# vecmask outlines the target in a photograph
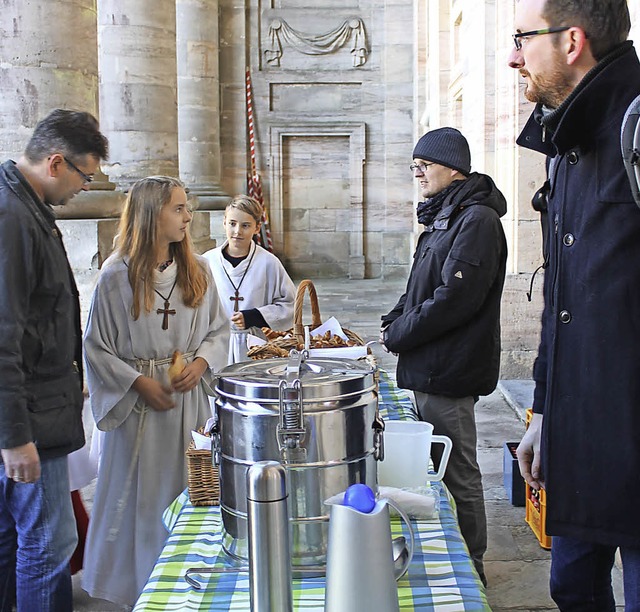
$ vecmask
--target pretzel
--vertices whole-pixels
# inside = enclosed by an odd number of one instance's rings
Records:
[[[171,363],[168,369],[168,374],[170,382],[173,383],[174,379],[178,377],[186,367],[186,363],[181,352],[177,350],[173,352],[172,357]]]
[[[282,337],[286,336],[289,332],[283,331],[274,330],[268,327],[262,327],[261,329],[264,334],[268,340],[273,340]]]

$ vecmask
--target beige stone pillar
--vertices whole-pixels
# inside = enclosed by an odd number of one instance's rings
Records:
[[[45,0],[25,2],[21,0],[5,0],[0,11],[0,96],[0,160],[19,158],[37,122],[56,107],[87,111],[97,117],[98,79],[96,0]],[[110,250],[111,242],[124,197],[102,173],[98,173],[90,191],[80,193],[66,206],[57,208],[56,212],[80,293],[83,320],[86,316],[98,268]]]
[[[108,167],[111,178],[124,187],[141,177],[160,174],[178,176],[177,83],[176,54],[176,23],[175,0],[99,0],[98,5],[98,29],[101,125],[110,142],[110,162]]]
[[[179,165],[180,175],[192,193],[198,197],[200,210],[220,209],[225,207],[229,198],[220,187],[221,167],[220,124],[219,28],[219,0],[176,0],[177,57]]]
[[[17,159],[22,153],[38,121],[55,108],[64,108],[86,111],[97,117],[98,79],[97,28],[95,0],[48,0],[32,1],[27,4],[22,0],[5,0],[0,15],[0,78],[0,161],[10,158]],[[114,191],[114,184],[109,182],[106,176],[98,172],[89,192],[79,193],[69,205],[55,210],[60,219],[94,219],[119,216],[123,195]]]
[[[86,110],[96,114],[97,67],[95,0],[77,0],[73,2],[61,0],[37,0],[26,3],[22,0],[4,0],[0,12],[0,159],[17,158],[24,148],[36,123],[54,108],[61,107]]]

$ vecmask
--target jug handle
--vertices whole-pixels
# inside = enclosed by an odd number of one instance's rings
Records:
[[[435,443],[441,443],[445,446],[440,463],[438,473],[428,473],[429,480],[438,481],[442,481],[447,466],[452,448],[452,442],[449,437],[442,435],[433,435],[431,439],[432,444]]]
[[[387,503],[396,510],[407,527],[409,532],[409,546],[408,555],[406,561],[402,567],[397,573],[395,577],[397,581],[406,573],[412,560],[414,552],[415,542],[415,537],[413,527],[407,514],[395,502],[388,498],[384,498]]]

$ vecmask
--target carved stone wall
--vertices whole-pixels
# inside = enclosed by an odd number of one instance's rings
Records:
[[[275,250],[295,275],[369,277],[407,275],[410,263],[413,238],[412,178],[408,169],[414,137],[413,90],[413,4],[404,0],[373,0],[305,2],[298,0],[246,0],[245,21],[235,1],[220,0],[222,106],[225,113],[222,125],[222,146],[225,154],[223,161],[223,188],[234,193],[244,188],[247,156],[243,92],[237,86],[244,57],[252,72],[258,163],[271,216]]]

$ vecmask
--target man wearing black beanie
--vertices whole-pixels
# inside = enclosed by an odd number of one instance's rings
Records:
[[[411,169],[424,199],[417,207],[418,220],[425,228],[419,239],[406,289],[393,310],[382,317],[381,340],[388,350],[398,354],[397,377],[399,387],[413,390],[420,419],[434,424],[434,434],[450,436],[453,446],[444,481],[455,499],[461,531],[481,580],[487,585],[482,562],[488,540],[481,475],[476,456],[477,434],[473,408],[479,396],[491,393],[497,385],[500,362],[500,304],[506,269],[507,245],[500,219],[506,212],[506,200],[489,176],[471,171],[470,149],[465,137],[456,128],[444,127],[424,134],[414,148]],[[437,447],[431,450],[437,468],[441,455]]]

